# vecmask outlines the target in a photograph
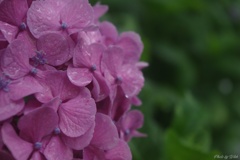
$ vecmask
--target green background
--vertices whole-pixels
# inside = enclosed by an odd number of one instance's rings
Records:
[[[210,160],[214,159],[214,155],[237,155],[240,160],[240,0],[102,0],[101,3],[109,6],[109,12],[101,19],[110,21],[116,25],[120,32],[132,30],[140,34],[145,47],[141,60],[149,62],[150,66],[143,71],[146,78],[145,85],[140,95],[143,102],[142,106],[138,108],[144,113],[145,121],[143,128],[140,130],[149,136],[146,138],[134,138],[130,143],[131,148],[134,160]],[[94,0],[89,0],[93,5],[97,2]]]

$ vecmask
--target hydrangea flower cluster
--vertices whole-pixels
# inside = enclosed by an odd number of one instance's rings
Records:
[[[145,135],[137,131],[143,124],[143,116],[140,111],[132,109],[132,105],[138,106],[142,104],[137,96],[144,84],[144,79],[141,69],[147,66],[147,63],[139,61],[143,47],[140,37],[135,32],[124,32],[119,35],[114,25],[106,21],[100,23],[99,18],[109,9],[106,5],[97,4],[92,7],[87,0],[0,0],[0,132],[0,156],[1,160],[91,160],[131,160],[132,156],[127,142],[133,137],[140,137]]]

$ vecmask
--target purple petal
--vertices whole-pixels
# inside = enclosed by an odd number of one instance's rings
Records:
[[[135,96],[131,98],[131,103],[136,106],[141,106],[142,105],[142,101],[136,96]]]
[[[123,90],[126,95],[126,97],[132,97],[137,95],[141,90],[144,84],[144,78],[142,73],[139,69],[134,66],[130,65],[123,65],[119,74],[123,77],[121,77],[123,82],[121,85],[121,86]]]
[[[39,92],[40,92],[44,89],[43,88],[36,79],[31,76],[26,76],[21,79],[19,79],[10,84],[9,87],[10,88],[9,93],[11,97],[11,99],[16,100],[18,100],[25,97],[26,96]]]
[[[33,155],[32,155],[30,160],[46,160],[46,158],[42,156],[43,155],[39,152],[34,152]]]
[[[117,129],[115,125],[112,120],[111,120],[109,116],[99,113],[98,114],[97,112],[95,121],[96,125],[94,130],[94,134],[91,143],[91,145],[100,149],[107,150],[111,149],[112,148],[116,145],[118,144],[119,138]]]
[[[66,71],[49,71],[44,73],[45,74],[44,77],[46,77],[42,79],[42,84],[45,88],[46,85],[46,90],[41,94],[36,96],[38,100],[42,102],[42,101],[45,102],[48,100],[50,100],[54,97],[60,97],[61,100],[64,101],[74,98],[79,94],[79,87],[76,86],[71,83],[68,78],[67,75]]]
[[[108,96],[110,92],[110,88],[108,83],[103,76],[97,73],[94,73],[93,82],[93,87],[92,92],[91,90],[93,96],[96,101],[97,102],[102,100]]]
[[[4,143],[8,148],[16,159],[21,160],[27,160],[30,155],[33,149],[33,148],[32,144],[25,141],[19,138],[18,136],[11,125],[6,123],[5,123],[2,128],[2,135]],[[20,146],[22,147],[19,147]]]
[[[127,63],[131,64],[132,63],[136,63],[139,59],[143,50],[143,45],[139,35],[133,32],[125,32],[121,34],[119,40],[117,44],[119,46],[123,49],[125,58],[124,57],[124,62]]]
[[[109,150],[105,153],[105,156],[106,160],[132,160],[132,157],[130,149],[126,142],[122,141],[124,140],[119,140],[118,144],[113,148]]]
[[[134,130],[142,127],[143,123],[143,115],[140,111],[136,110],[131,110],[133,111],[128,112],[125,117],[124,117],[122,121],[123,129],[128,130],[126,129],[133,130]]]
[[[73,65],[76,67],[84,67],[88,68],[91,67],[91,51],[90,53],[89,48],[86,44],[85,46],[82,41],[79,41],[76,46],[74,50],[73,61]]]
[[[59,107],[59,111],[58,111],[60,119],[59,126],[62,132],[66,135],[70,137],[78,137],[82,135],[87,132],[94,122],[96,111],[96,105],[94,100],[88,97],[83,96],[79,96],[63,104]]]
[[[25,45],[23,41],[17,40],[16,40],[11,43],[3,54],[2,58],[1,59],[1,65],[4,72],[6,74],[11,78],[13,79],[17,79],[22,77],[29,73],[30,70],[28,53],[28,49]]]
[[[53,136],[49,142],[44,150],[44,152],[43,153],[48,160],[71,160],[73,158],[73,154],[72,150],[63,143],[59,136]]]
[[[51,108],[56,112],[57,112],[59,107],[62,102],[62,100],[58,97],[53,98],[50,102],[49,100],[49,102],[42,105],[41,107],[47,107]]]
[[[100,65],[102,58],[102,54],[104,53],[105,49],[103,45],[96,43],[94,43],[89,46],[91,57],[91,61],[92,65],[95,65],[97,67],[96,70],[100,71]]]
[[[54,110],[48,107],[40,107],[29,113],[23,116],[19,121],[18,126],[20,130],[20,135],[25,139],[33,143],[41,141],[42,137],[47,135],[51,133],[54,129],[58,122],[58,117]]]
[[[28,9],[28,5],[26,0],[3,0],[0,4],[0,21],[2,21],[8,23],[12,25],[19,26],[22,22],[25,17],[26,14]]]
[[[88,2],[88,0],[72,0],[63,8],[62,9],[60,15],[62,23],[64,23],[68,26],[67,27],[69,34],[79,31],[79,29],[86,27],[93,21],[93,10],[91,6]]]
[[[86,147],[83,151],[83,159],[86,160],[105,160],[105,156],[104,153],[105,155],[104,151],[94,147],[90,146]]]
[[[105,44],[107,45],[114,44],[117,40],[118,36],[118,32],[116,28],[112,23],[105,21],[101,23],[99,27],[101,34],[102,32],[103,37],[105,37]]]
[[[36,40],[32,35],[29,30],[28,30],[24,32],[20,32],[17,37],[17,39],[23,41],[25,45],[28,49],[28,52],[27,52],[30,58],[34,57],[36,54]]]
[[[141,69],[140,70],[145,68],[149,66],[150,65],[146,62],[140,62],[142,61],[136,63],[137,68]]]
[[[0,28],[1,32],[6,40],[10,43],[14,40],[18,32],[18,28],[15,26],[13,26],[7,23],[3,22],[0,21]]]
[[[28,11],[27,16],[27,20],[28,26],[31,32],[34,36],[36,38],[38,38],[42,35],[48,33],[50,33],[54,31],[59,32],[61,26],[60,21],[60,12],[62,8],[66,5],[66,3],[70,1],[71,0],[53,0],[49,1],[33,1],[31,6]]]
[[[62,136],[63,140],[67,146],[68,146],[73,149],[77,150],[81,150],[90,144],[91,138],[92,140],[95,125],[95,123],[86,133],[79,137],[76,137],[74,138],[63,135]]]
[[[108,11],[108,6],[106,5],[102,5],[99,3],[97,3],[93,8],[94,12],[94,16],[95,20],[97,20],[102,16]]]
[[[106,52],[104,53],[103,58],[104,65],[106,65],[108,69],[113,76],[117,76],[117,73],[120,68],[121,68],[123,61],[123,56],[124,56],[121,48],[113,46],[110,46]]]
[[[63,35],[56,33],[50,33],[40,36],[37,42],[37,48],[39,51],[43,51],[45,53],[45,57],[47,61],[47,63],[51,65],[56,66],[60,65],[66,62],[71,58],[70,51],[70,47],[67,40]]]
[[[111,111],[111,115],[113,119],[113,120],[118,121],[120,117],[122,117],[123,114],[127,112],[126,111],[130,109],[131,108],[131,104],[129,99],[125,97],[125,95],[122,90],[121,88],[118,88],[116,97],[119,97],[114,99]]]
[[[11,100],[8,93],[4,92],[5,91],[0,91],[0,121],[7,119],[19,113],[24,107],[24,101],[23,99],[16,101]]]
[[[69,79],[74,85],[82,87],[88,85],[90,83],[91,83],[93,76],[89,69],[85,68],[74,68],[71,66],[69,66],[67,70],[67,74]]]

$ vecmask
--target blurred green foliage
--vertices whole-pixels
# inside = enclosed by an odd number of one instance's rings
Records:
[[[144,70],[146,81],[145,86],[140,96],[144,104],[138,109],[142,110],[145,116],[145,124],[141,131],[148,134],[147,138],[137,138],[132,140],[130,144],[134,160],[209,160],[214,159],[214,155],[236,155],[240,158],[240,0],[154,0],[102,0],[101,3],[109,5],[109,12],[101,19],[113,22],[121,32],[131,30],[138,32],[141,36],[145,46],[144,52],[142,56],[142,60],[149,62],[150,66]],[[89,0],[92,4],[96,4],[97,0]]]

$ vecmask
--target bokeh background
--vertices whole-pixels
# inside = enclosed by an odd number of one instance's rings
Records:
[[[237,155],[240,160],[240,0],[101,0],[100,3],[109,5],[109,12],[101,19],[111,21],[116,25],[120,32],[131,30],[137,32],[141,35],[145,48],[141,60],[149,62],[150,66],[143,71],[146,78],[145,86],[140,95],[144,105],[138,108],[145,114],[145,122],[141,131],[147,134],[148,138],[136,138],[131,141],[130,144],[134,160],[210,160],[214,159],[214,155]],[[97,1],[95,0],[89,0],[94,5]]]

